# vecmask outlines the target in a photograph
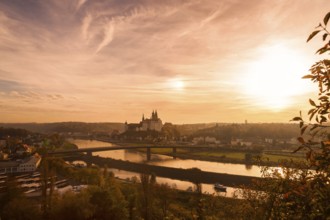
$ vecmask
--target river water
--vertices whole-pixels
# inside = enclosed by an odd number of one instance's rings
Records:
[[[94,152],[93,151],[93,155],[108,158],[123,160],[133,162],[141,163],[145,163],[153,165],[157,165],[166,167],[181,168],[187,169],[190,168],[198,168],[204,171],[233,174],[239,175],[252,176],[260,177],[260,167],[256,166],[252,166],[248,167],[244,165],[238,164],[211,162],[197,160],[173,158],[169,156],[154,154],[151,155],[151,160],[149,161],[146,160],[146,153],[143,153],[130,150],[114,150],[116,151]],[[88,140],[73,139],[69,141],[79,146],[77,148],[103,147],[113,145],[110,143],[100,141]],[[167,178],[157,177],[157,183],[166,183],[179,189],[185,190],[189,187],[195,187],[192,183],[185,181],[176,180]],[[224,196],[231,196],[236,189],[227,186],[227,193],[218,193],[213,189],[213,185],[209,184],[202,184],[202,188],[203,192],[212,194],[215,193],[220,194]],[[114,169],[109,169],[116,175],[114,176],[124,179],[130,178],[134,176],[139,176],[139,174],[137,173]]]

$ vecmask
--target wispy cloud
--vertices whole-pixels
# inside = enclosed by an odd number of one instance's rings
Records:
[[[9,92],[14,91],[18,91],[16,90],[20,91],[23,90],[24,86],[23,85],[19,83],[14,81],[2,80],[0,78],[0,91],[8,93]]]
[[[98,53],[102,48],[106,46],[113,40],[114,30],[114,26],[113,22],[110,21],[104,28],[104,34],[103,39],[97,48],[96,53]]]
[[[198,121],[212,121],[217,117],[217,113],[228,115],[227,120],[238,121],[245,117],[258,118],[248,109],[258,109],[256,101],[245,96],[239,79],[246,75],[248,64],[257,59],[260,48],[279,41],[301,54],[312,54],[312,48],[305,45],[305,38],[327,10],[328,0],[313,2],[306,0],[271,1],[253,0],[249,1],[175,0],[156,1],[144,0],[62,0],[49,0],[17,1],[0,1],[0,94],[2,106],[15,106],[15,112],[21,108],[28,121],[64,120],[73,117],[80,119],[69,111],[84,111],[80,120],[87,118],[91,121],[121,121],[132,119],[137,115],[155,108],[162,112],[166,120],[176,122],[184,122],[193,117]],[[16,115],[1,107],[0,112],[9,121],[23,120],[23,116],[15,119]],[[169,84],[179,78],[184,84],[184,89],[179,90]],[[40,111],[34,110],[33,105],[41,109],[49,109],[49,117],[39,117]],[[276,113],[277,117],[269,115],[268,120],[278,120],[280,113]],[[88,116],[88,109],[92,109],[97,114]],[[61,111],[62,119],[60,115],[52,114],[52,110]],[[184,116],[189,110],[189,117]]]
[[[81,29],[83,41],[84,40],[88,42],[90,39],[89,32],[89,28],[91,23],[93,19],[91,15],[89,14],[88,14],[83,18],[82,25]]]

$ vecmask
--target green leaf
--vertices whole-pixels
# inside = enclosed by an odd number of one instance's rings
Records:
[[[326,117],[322,116],[320,116],[321,120],[320,123],[322,123],[327,122],[327,121]]]
[[[314,110],[310,115],[310,116],[309,120],[313,120],[312,119],[316,113],[317,111],[318,110]]]
[[[311,99],[309,99],[309,103],[313,106],[316,106],[315,102]]]
[[[310,129],[311,131],[319,127],[317,124],[314,124],[312,128]]]
[[[312,75],[306,75],[302,77],[303,79],[314,78],[314,76]]]
[[[316,51],[316,54],[322,54],[329,50],[330,50],[327,45],[327,43],[325,46]]]
[[[308,115],[312,114],[315,110],[316,109],[310,109],[308,113]]]
[[[325,35],[324,33],[322,39],[323,37],[323,41],[325,41],[328,35],[326,32]]]
[[[330,98],[327,96],[322,96],[318,98],[320,99],[318,100],[328,100]]]
[[[305,142],[303,138],[302,137],[298,137],[297,139],[300,143],[305,144]]]
[[[330,12],[328,12],[324,18],[323,20],[325,25],[327,25],[328,22],[330,18]]]
[[[317,31],[312,32],[309,36],[307,40],[307,42],[308,42],[321,31],[319,30],[315,30]]]
[[[295,117],[291,120],[294,121],[302,121],[302,118],[300,117]]]
[[[299,147],[292,152],[293,153],[295,153],[300,150],[303,149],[303,146],[301,146]],[[300,136],[300,138],[301,138],[301,137]],[[298,137],[298,139],[299,139],[299,138]]]
[[[307,127],[308,126],[304,126],[301,130],[301,135],[303,135]]]

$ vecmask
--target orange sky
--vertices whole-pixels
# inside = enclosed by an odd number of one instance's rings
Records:
[[[216,122],[287,122],[302,110],[305,114],[308,109],[308,100],[316,91],[316,86],[301,78],[318,57],[313,54],[322,44],[320,38],[306,45],[306,39],[313,29],[323,18],[329,8],[329,0],[251,0],[247,1],[233,0],[222,1],[206,0],[173,1],[113,0],[9,0],[0,2],[0,122],[47,122],[70,121],[103,122],[138,122],[144,112],[147,117],[155,108],[164,122],[181,123]]]

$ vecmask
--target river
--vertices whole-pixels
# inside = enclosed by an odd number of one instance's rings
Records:
[[[128,161],[133,162],[141,163],[145,163],[153,165],[157,165],[166,167],[181,168],[187,169],[196,167],[204,171],[233,174],[239,175],[252,176],[260,177],[260,167],[256,166],[252,166],[248,167],[244,165],[240,164],[236,164],[213,162],[203,161],[197,160],[173,158],[169,156],[154,154],[151,155],[151,160],[149,161],[146,160],[146,154],[140,152],[129,150],[114,150],[116,151],[94,152],[93,151],[93,155],[102,157]],[[110,146],[113,144],[110,143],[92,140],[87,140],[73,139],[69,141],[78,146],[78,148],[82,148],[99,147]],[[157,177],[157,183],[166,183],[179,189],[185,190],[189,187],[194,187],[192,183],[184,181],[175,180],[167,178]],[[110,169],[115,175],[115,176],[123,179],[130,178],[134,176],[138,176],[139,174],[131,172],[120,170],[114,169]],[[202,184],[202,188],[203,192],[208,193],[218,193],[213,189],[213,185],[209,184]],[[236,189],[227,186],[227,193],[220,193],[221,195],[226,196],[231,196]]]

